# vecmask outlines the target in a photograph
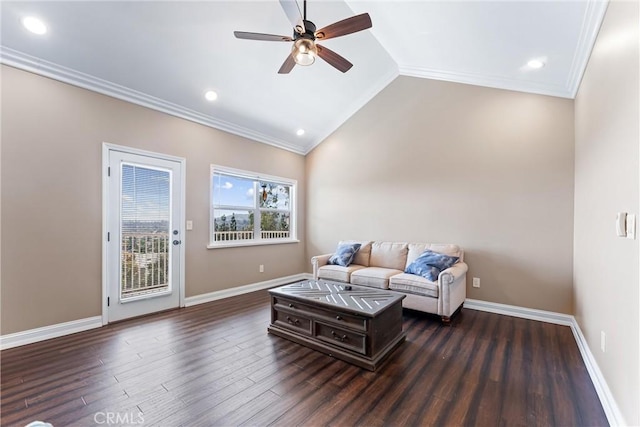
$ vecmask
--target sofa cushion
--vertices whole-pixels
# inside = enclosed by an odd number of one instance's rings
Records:
[[[428,250],[427,249],[406,268],[405,273],[414,274],[425,278],[431,281],[436,281],[440,272],[452,266],[458,261],[458,257],[453,257]]]
[[[361,285],[384,289],[389,289],[389,278],[397,274],[402,273],[402,270],[393,269],[377,267],[368,267],[352,272],[350,282],[355,285]]]
[[[351,278],[351,274],[355,271],[366,267],[360,265],[352,264],[346,267],[334,265],[327,265],[323,266],[318,269],[318,278],[343,282],[349,283]]]
[[[371,248],[372,242],[370,241],[359,241],[350,240],[346,241],[340,241],[338,245],[345,244],[353,244],[358,243],[361,245],[359,250],[356,253],[352,261],[353,264],[355,264],[367,267],[370,265],[369,262],[371,252]]]
[[[356,243],[342,243],[338,245],[338,246],[334,254],[328,259],[328,264],[343,266],[345,267],[351,264],[356,253],[360,248],[362,244]]]
[[[389,287],[390,289],[407,293],[438,298],[439,290],[437,283],[428,280],[422,277],[415,275],[406,273],[403,273],[392,276],[389,280]]]
[[[418,243],[409,243],[406,264],[404,270],[407,267],[426,250],[429,250],[447,255],[458,257],[460,261],[463,261],[463,250],[458,245],[448,244],[440,244]]]
[[[373,242],[371,250],[371,254],[369,264],[372,267],[379,267],[400,270],[404,270],[406,265],[406,260],[408,249],[407,243],[377,242]]]

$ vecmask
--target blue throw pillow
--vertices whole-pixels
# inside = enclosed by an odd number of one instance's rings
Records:
[[[405,273],[413,274],[421,276],[433,282],[436,281],[440,273],[441,272],[454,265],[459,259],[459,257],[454,257],[434,252],[430,250],[426,250],[406,268]]]
[[[335,252],[328,261],[328,264],[344,266],[345,267],[350,265],[356,253],[360,248],[362,244],[356,243],[340,244]]]

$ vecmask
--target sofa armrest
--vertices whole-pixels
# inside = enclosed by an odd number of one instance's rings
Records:
[[[329,258],[334,254],[322,254],[324,255],[320,255],[312,257],[311,260],[312,265],[313,269],[313,276],[314,280],[318,280],[318,269],[323,266],[327,265]]]
[[[467,264],[463,262],[458,262],[453,266],[441,272],[438,278],[439,293],[438,304],[438,314],[445,317],[451,316],[464,302],[466,298],[466,274],[468,270]]]
[[[441,272],[438,278],[441,286],[454,283],[457,279],[466,274],[468,270],[468,265],[463,262],[458,262],[451,267]]]

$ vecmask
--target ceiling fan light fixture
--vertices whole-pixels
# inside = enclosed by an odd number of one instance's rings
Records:
[[[313,64],[318,56],[331,66],[344,74],[354,65],[337,53],[321,45],[316,45],[315,40],[322,41],[347,35],[368,29],[372,27],[371,19],[368,13],[353,16],[333,23],[317,30],[315,24],[307,19],[306,6],[307,0],[303,0],[303,10],[299,7],[300,0],[278,0],[289,20],[293,25],[293,36],[288,36],[240,31],[234,31],[235,37],[239,39],[286,42],[293,42],[292,50],[280,67],[277,74],[289,74],[296,65],[308,66]]]
[[[305,38],[300,38],[295,41],[292,50],[292,56],[297,65],[306,66],[313,64],[317,55],[317,48],[313,40]]]

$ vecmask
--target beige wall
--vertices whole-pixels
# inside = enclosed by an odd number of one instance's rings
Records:
[[[192,296],[303,272],[308,262],[304,257],[305,201],[305,164],[302,156],[92,92],[8,67],[2,66],[1,195],[2,216],[1,333],[6,334],[101,314],[101,248],[102,198],[101,181],[102,143],[106,142],[183,157],[187,159],[186,186],[186,218],[194,221],[194,228],[186,236],[186,296]],[[209,167],[212,163],[295,179],[299,182],[299,244],[207,250],[209,226]],[[258,264],[265,264],[265,274],[258,273]]]
[[[573,101],[564,99],[408,77],[399,77],[307,156],[307,256],[331,252],[340,239],[360,239],[456,243],[463,246],[469,267],[467,297],[477,299],[572,314],[573,170]],[[481,289],[471,288],[473,276],[481,278]]]
[[[609,6],[575,102],[575,120],[576,142],[574,285],[576,319],[628,425],[640,425],[639,280],[639,241],[617,237],[615,233],[616,211],[640,214],[639,197],[640,190],[639,159],[640,128],[639,85],[639,2],[623,2],[612,1]],[[606,332],[606,352],[600,351],[600,331]]]

